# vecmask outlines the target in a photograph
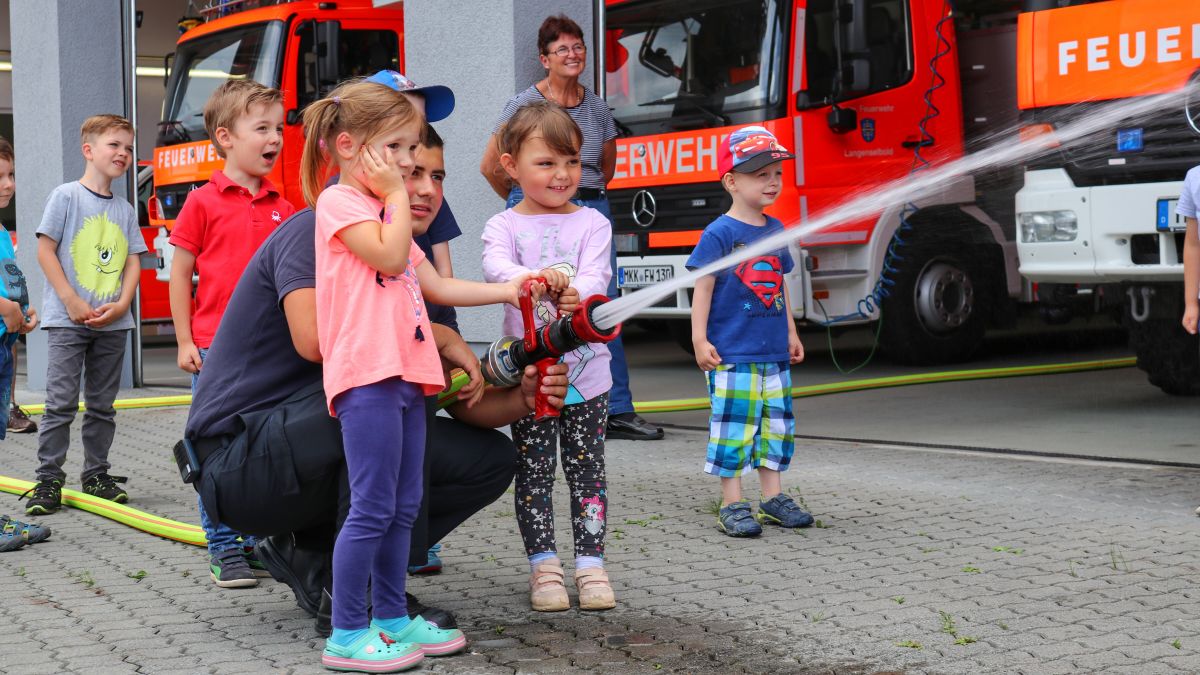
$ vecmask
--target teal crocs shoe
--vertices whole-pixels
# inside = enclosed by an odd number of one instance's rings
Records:
[[[389,673],[410,669],[420,663],[424,658],[424,651],[416,644],[400,642],[391,638],[384,632],[371,627],[363,636],[349,646],[338,645],[327,639],[322,656],[322,664],[328,669],[346,672]]]
[[[407,627],[401,631],[394,633],[381,629],[374,621],[371,625],[373,632],[378,630],[390,638],[400,643],[408,642],[417,645],[426,656],[441,656],[453,654],[465,649],[467,642],[465,635],[459,629],[443,629],[417,615],[413,617]]]

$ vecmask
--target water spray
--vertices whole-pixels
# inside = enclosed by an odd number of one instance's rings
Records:
[[[596,309],[609,301],[607,297],[599,294],[588,297],[571,316],[563,316],[539,328],[535,325],[534,304],[531,291],[532,283],[546,283],[545,278],[539,277],[524,281],[519,294],[519,301],[525,337],[506,336],[492,343],[481,362],[482,373],[485,380],[494,386],[511,387],[519,385],[525,368],[533,363],[538,367],[539,379],[546,374],[546,369],[558,361],[559,357],[588,343],[608,343],[620,335],[620,323],[599,327],[594,318]],[[558,417],[560,411],[551,405],[539,386],[535,398],[535,420]]]
[[[1015,164],[1053,151],[1060,145],[1066,145],[1112,127],[1122,120],[1139,117],[1173,107],[1181,107],[1187,97],[1200,91],[1200,85],[1193,81],[1189,86],[1171,93],[1142,97],[1105,104],[1090,111],[1087,117],[1058,127],[1052,134],[999,143],[974,153],[869,190],[803,223],[789,224],[782,232],[761,239],[721,259],[669,281],[642,289],[596,308],[593,317],[595,327],[601,330],[609,329],[704,276],[712,275],[752,258],[783,247],[793,240],[799,240],[836,224],[868,218],[884,210],[927,199],[943,191],[952,179],[991,167]]]

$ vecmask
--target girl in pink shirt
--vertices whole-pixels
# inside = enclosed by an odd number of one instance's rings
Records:
[[[588,344],[563,356],[569,368],[570,388],[560,417],[537,421],[532,414],[512,424],[513,438],[518,450],[515,496],[517,519],[531,567],[530,590],[532,608],[537,611],[561,611],[569,608],[563,570],[556,551],[552,491],[556,473],[557,445],[561,444],[562,465],[570,488],[570,520],[574,534],[575,578],[581,609],[600,610],[615,607],[614,593],[603,566],[607,495],[604,461],[604,440],[608,411],[608,393],[612,385],[608,350],[605,344]],[[502,282],[537,271],[556,287],[568,282],[580,298],[606,293],[610,278],[611,223],[598,211],[572,203],[581,177],[580,149],[583,133],[564,109],[547,102],[536,102],[520,108],[498,133],[502,165],[524,194],[522,202],[490,219],[484,228],[483,274],[488,281]],[[522,335],[520,312],[506,307],[505,328],[510,334]],[[550,302],[538,306],[538,325],[556,318],[557,310]]]
[[[400,93],[386,85],[359,80],[338,86],[329,97],[311,104],[304,113],[306,137],[301,170],[305,200],[316,209],[316,289],[317,329],[329,410],[341,423],[351,495],[350,512],[336,539],[333,560],[333,633],[327,641],[321,662],[334,669],[388,672],[413,666],[425,656],[455,653],[467,644],[460,630],[442,630],[418,617],[408,618],[404,592],[412,526],[421,503],[425,426],[424,397],[444,389],[444,376],[421,291],[440,304],[466,306],[516,301],[521,277],[506,284],[484,284],[440,277],[413,242],[406,182],[424,123],[423,115]],[[321,191],[328,169],[337,166],[340,182]],[[367,579],[371,578],[374,620],[368,620]]]

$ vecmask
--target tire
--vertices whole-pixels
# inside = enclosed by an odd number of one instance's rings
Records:
[[[890,295],[882,301],[881,347],[894,361],[916,365],[931,365],[961,362],[971,357],[981,344],[992,309],[992,297],[983,257],[975,252],[981,248],[961,242],[948,241],[942,242],[917,241],[905,246],[899,253],[904,257],[897,263]]]
[[[690,320],[669,320],[666,322],[668,332],[680,347],[689,354],[693,356],[695,355],[694,347],[692,343],[691,326]]]
[[[1168,394],[1179,396],[1200,396],[1200,337],[1188,334],[1182,327],[1178,319],[1152,318],[1140,323],[1127,318],[1126,322],[1131,346],[1136,355],[1138,368],[1147,373],[1149,382]]]

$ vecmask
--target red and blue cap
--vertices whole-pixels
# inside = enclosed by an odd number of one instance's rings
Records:
[[[722,177],[729,172],[750,173],[776,162],[789,159],[795,159],[795,155],[791,153],[779,143],[774,135],[762,126],[747,126],[734,131],[718,146],[717,161],[718,174]]]
[[[448,87],[437,85],[421,87],[401,73],[390,70],[382,70],[367,78],[366,81],[385,85],[403,93],[421,94],[425,102],[425,114],[427,122],[436,122],[444,119],[450,115],[454,108],[455,102],[454,94]]]

